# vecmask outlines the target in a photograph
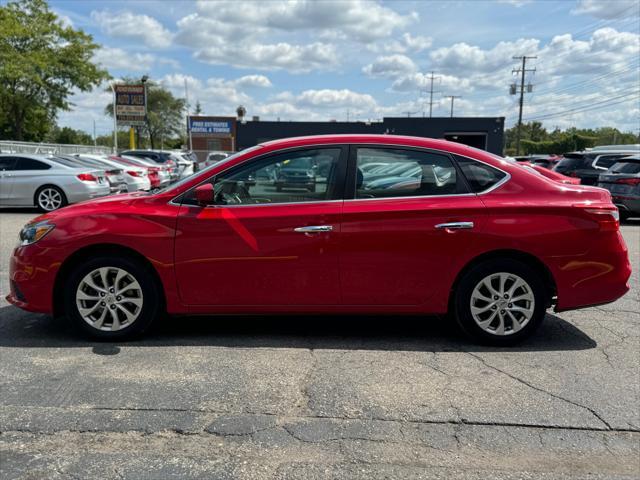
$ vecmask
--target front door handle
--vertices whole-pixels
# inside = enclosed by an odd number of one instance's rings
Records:
[[[443,223],[435,225],[435,228],[438,229],[455,230],[460,229],[470,229],[474,228],[474,223],[472,222],[452,222],[450,223]]]
[[[320,233],[325,232],[329,232],[333,230],[333,226],[329,225],[323,225],[319,226],[313,226],[299,227],[294,229],[295,232],[309,234]]]

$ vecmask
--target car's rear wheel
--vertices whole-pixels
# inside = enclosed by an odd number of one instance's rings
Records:
[[[540,325],[545,315],[548,294],[542,279],[536,270],[517,260],[507,259],[503,260],[491,260],[477,265],[467,272],[459,282],[454,301],[455,318],[466,333],[480,342],[503,346],[514,344],[531,335]]]
[[[39,188],[35,195],[35,204],[40,211],[47,212],[53,211],[63,207],[67,204],[67,200],[63,191],[58,187],[50,185],[46,185],[40,188]]]
[[[72,272],[65,287],[65,313],[75,326],[91,337],[108,340],[120,340],[138,335],[147,329],[159,312],[160,297],[159,288],[151,272],[137,261],[128,258],[100,257],[80,265]]]

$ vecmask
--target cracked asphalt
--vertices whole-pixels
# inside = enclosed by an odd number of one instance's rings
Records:
[[[461,337],[443,319],[402,317],[246,317],[184,318],[160,321],[144,340],[121,344],[93,343],[76,336],[63,321],[21,311],[0,300],[0,478],[15,479],[375,479],[640,479],[640,308],[638,270],[640,263],[640,221],[622,226],[634,267],[631,292],[614,304],[548,316],[536,337],[512,349],[477,347]],[[19,228],[34,212],[4,211],[0,213],[0,293],[7,293],[7,261]]]

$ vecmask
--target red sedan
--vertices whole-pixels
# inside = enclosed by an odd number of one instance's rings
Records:
[[[119,339],[143,332],[162,311],[172,314],[287,313],[449,314],[475,339],[504,346],[529,336],[543,320],[548,307],[560,311],[612,302],[626,293],[631,270],[626,246],[619,231],[618,214],[608,191],[595,187],[561,184],[484,151],[441,140],[385,135],[333,135],[286,139],[265,143],[240,152],[160,192],[123,194],[70,206],[37,218],[23,229],[11,260],[9,301],[26,310],[66,316],[79,328],[98,338]],[[278,191],[275,184],[281,169],[297,179]],[[313,180],[316,189],[296,188],[298,179],[301,186]]]

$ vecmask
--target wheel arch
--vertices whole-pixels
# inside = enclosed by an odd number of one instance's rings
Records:
[[[97,256],[112,255],[120,258],[125,257],[129,258],[138,262],[146,268],[151,274],[157,286],[160,297],[162,311],[166,310],[166,299],[162,281],[156,269],[153,265],[144,255],[132,248],[116,244],[106,243],[100,243],[87,246],[76,251],[64,260],[56,275],[53,291],[53,296],[52,303],[54,316],[59,316],[64,314],[64,298],[62,292],[66,281],[75,267],[84,261]]]
[[[517,260],[531,267],[540,275],[547,290],[547,307],[551,307],[557,294],[557,288],[555,279],[552,273],[546,264],[536,256],[520,250],[512,249],[501,249],[489,251],[479,255],[471,260],[458,272],[450,290],[448,302],[450,312],[459,283],[466,273],[477,265],[490,260],[503,259],[510,259]]]

